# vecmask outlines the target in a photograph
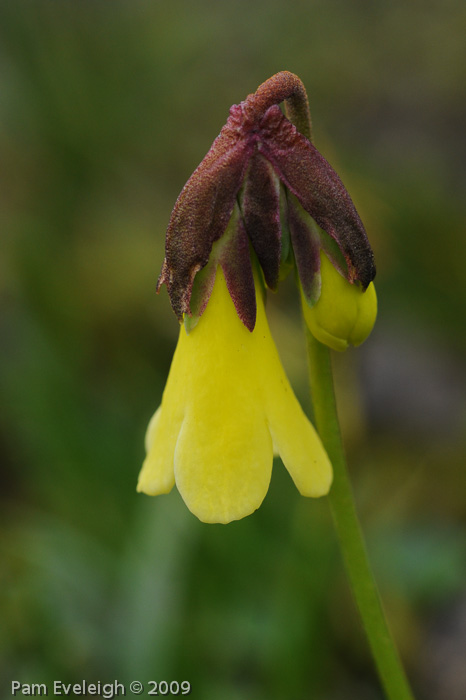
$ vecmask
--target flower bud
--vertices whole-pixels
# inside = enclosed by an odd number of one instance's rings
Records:
[[[350,283],[332,264],[325,253],[320,251],[321,293],[317,302],[310,308],[302,292],[304,317],[307,325],[312,334],[322,343],[337,351],[345,351],[349,344],[357,346],[363,342],[369,335],[375,323],[377,312],[377,299],[374,284],[370,283],[364,292],[360,282]]]

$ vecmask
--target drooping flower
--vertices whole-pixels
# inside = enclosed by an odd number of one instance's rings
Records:
[[[274,448],[280,455],[301,494],[308,496],[326,495],[332,480],[331,465],[318,436],[301,409],[285,375],[267,325],[264,307],[264,286],[274,290],[289,269],[297,269],[307,323],[318,339],[340,349],[345,342],[361,342],[375,316],[371,281],[375,274],[373,255],[360,218],[338,175],[301,131],[306,131],[308,105],[303,85],[294,74],[282,72],[270,78],[242,103],[231,108],[229,119],[209,151],[183,189],[173,209],[166,236],[166,253],[157,288],[166,283],[173,310],[183,324],[161,405],[151,420],[146,437],[147,456],[138,481],[138,490],[153,495],[169,492],[175,483],[191,511],[205,522],[228,522],[252,513],[261,503],[269,486]],[[277,105],[286,99],[288,120]],[[344,301],[340,315],[334,309],[339,297]],[[329,307],[333,315],[329,326],[327,315]],[[335,279],[336,274],[344,284],[342,288]]]
[[[316,497],[327,494],[332,478],[332,469],[325,451],[313,427],[303,412],[286,377],[268,327],[260,285],[256,282],[257,315],[254,331],[250,332],[239,319],[228,290],[222,270],[218,266],[210,299],[200,322],[188,334],[183,324],[161,404],[151,421],[146,436],[147,456],[139,477],[138,490],[153,495],[168,493],[175,483],[190,510],[203,522],[226,523],[248,515],[258,508],[266,494],[270,483],[274,446],[301,494]]]

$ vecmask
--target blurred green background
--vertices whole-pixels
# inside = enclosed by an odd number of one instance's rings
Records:
[[[163,257],[164,234],[176,196],[226,120],[229,109],[275,72],[285,69],[298,73],[308,89],[317,146],[342,176],[365,223],[376,254],[380,319],[364,347],[335,358],[340,412],[353,483],[371,558],[393,630],[418,698],[463,700],[466,695],[465,375],[466,319],[465,232],[466,4],[460,0],[417,2],[288,1],[56,2],[41,0],[0,4],[0,151],[1,247],[0,270],[1,349],[0,678],[2,697],[11,697],[11,682],[190,680],[195,699],[377,700],[381,695],[338,552],[326,501],[301,499],[279,460],[275,465],[270,491],[259,512],[229,526],[202,525],[186,510],[177,492],[153,499],[135,493],[146,425],[159,402],[179,330],[164,291],[157,298],[154,288]],[[308,409],[304,343],[293,286],[286,284],[267,304],[281,354],[297,394]]]

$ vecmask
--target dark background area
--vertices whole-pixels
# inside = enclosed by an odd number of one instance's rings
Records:
[[[308,90],[317,147],[340,173],[365,223],[377,260],[378,323],[365,346],[335,358],[340,414],[355,493],[373,565],[393,631],[419,699],[462,700],[466,695],[466,488],[465,317],[466,5],[458,0],[430,2],[259,1],[255,2],[63,2],[23,1],[0,4],[0,220],[0,411],[0,678],[7,698],[14,678],[24,683],[190,680],[195,699],[377,700],[382,696],[347,583],[326,502],[301,499],[279,460],[275,464],[270,492],[259,512],[227,527],[200,524],[176,493],[153,499],[135,493],[147,422],[159,403],[179,330],[164,289],[157,298],[154,287],[163,258],[164,234],[177,194],[227,119],[229,106],[242,100],[270,75],[284,69],[298,73]],[[267,304],[272,327],[295,392],[308,410],[304,337],[293,287],[287,283]]]

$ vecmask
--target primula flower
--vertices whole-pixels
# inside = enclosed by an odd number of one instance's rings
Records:
[[[151,495],[169,492],[175,483],[191,511],[205,522],[228,522],[252,513],[261,503],[269,486],[274,446],[303,496],[320,496],[327,493],[332,479],[331,465],[318,436],[301,409],[285,375],[268,328],[264,308],[265,285],[275,291],[279,281],[293,266],[297,270],[308,325],[318,338],[340,348],[346,342],[358,343],[370,329],[371,303],[360,299],[376,299],[370,290],[375,271],[373,255],[361,220],[340,178],[303,133],[309,120],[307,100],[301,80],[286,71],[270,78],[242,103],[232,107],[227,122],[204,159],[185,185],[173,209],[166,235],[166,253],[157,288],[166,283],[173,310],[183,324],[161,405],[151,421],[147,434],[147,452],[137,489]],[[285,100],[288,120],[277,105]],[[335,274],[344,282],[343,290],[335,280]]]
[[[147,432],[147,456],[139,478],[138,489],[150,495],[168,493],[175,483],[190,510],[202,521],[210,523],[225,523],[247,516],[259,507],[265,496],[270,482],[274,449],[278,452],[301,495],[317,497],[327,494],[332,478],[332,470],[326,453],[313,427],[303,412],[286,377],[268,327],[260,285],[256,283],[257,314],[255,328],[252,334],[239,319],[229,293],[222,270],[218,267],[211,297],[200,322],[188,333],[182,324],[179,339],[160,407],[152,419]]]

